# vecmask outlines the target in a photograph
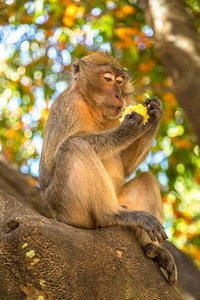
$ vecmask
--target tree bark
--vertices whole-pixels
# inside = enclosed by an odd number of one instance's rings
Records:
[[[167,281],[156,263],[146,257],[134,238],[133,233],[129,230],[116,227],[93,230],[79,229],[41,216],[22,204],[12,197],[1,191],[0,196],[0,214],[1,248],[0,259],[1,263],[0,274],[0,292],[2,299],[22,300],[27,299],[54,299],[58,300],[99,299],[117,300],[128,299],[161,299],[177,300],[182,298]]]
[[[154,36],[157,42],[157,47],[166,70],[168,74],[172,79],[174,92],[180,105],[183,109],[198,139],[200,145],[200,117],[199,119],[200,106],[200,38],[191,18],[190,18],[185,9],[186,6],[182,0],[144,0],[145,6],[145,15],[147,23],[150,25],[154,32]]]

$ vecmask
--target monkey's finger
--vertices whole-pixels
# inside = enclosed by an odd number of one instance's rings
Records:
[[[166,233],[164,228],[161,223],[157,220],[157,230],[158,228],[161,235],[163,240],[169,239],[168,238],[168,237]]]
[[[131,114],[131,116],[135,117],[139,117],[137,118],[142,117],[144,116],[142,116],[136,112],[134,111],[132,111]]]
[[[151,100],[152,99],[148,98],[144,101],[146,105],[147,106],[150,104]]]
[[[168,237],[164,229],[162,228],[160,231],[160,232],[162,236],[163,241],[167,239],[168,239]]]
[[[155,109],[160,110],[160,109],[159,105],[155,102],[151,102],[149,106],[148,105],[147,110],[148,114],[152,109]]]
[[[166,238],[166,234],[164,230],[163,230],[161,226],[158,227],[160,228],[157,228],[155,233],[157,234],[157,238],[160,243],[162,243]]]
[[[129,114],[133,116],[137,114],[135,111],[133,111]]]
[[[153,232],[154,231],[146,231],[151,239],[152,241],[156,241],[156,238]]]
[[[132,115],[132,114],[131,112],[131,116],[133,116],[133,120],[135,122],[139,125],[139,124],[144,122],[144,117],[136,112],[134,112],[136,113]]]
[[[156,102],[160,108],[161,106],[162,108],[162,103],[158,97],[156,96],[154,97],[153,97],[152,101]]]
[[[153,109],[149,110],[148,114],[151,116],[155,116],[158,112],[158,110],[156,109]]]
[[[144,118],[145,117],[141,116],[143,118],[138,119],[138,124],[142,124],[141,123],[143,124],[144,120]]]
[[[139,114],[134,111],[133,111],[130,113],[125,115],[124,120],[124,121],[127,120],[134,119],[134,117],[139,116],[141,116]]]
[[[161,231],[163,232],[163,238],[164,240],[168,239],[168,237],[165,231],[166,230]]]
[[[155,235],[154,234],[152,230],[152,226],[147,224],[146,222],[145,224],[144,224],[141,226],[136,225],[138,226],[138,227],[143,229],[149,236],[152,241],[156,241]]]
[[[152,241],[156,241],[156,238],[154,233],[151,227],[147,226],[143,226],[145,227],[143,228],[147,233]]]
[[[157,230],[157,229],[156,227],[153,231],[159,243],[162,243],[163,242],[163,238],[162,233]]]
[[[124,118],[122,123],[125,124],[129,122],[131,122],[129,121],[134,118],[133,117],[131,114],[126,114]]]
[[[126,114],[124,118],[123,122],[128,120],[133,117],[131,115],[131,114]]]

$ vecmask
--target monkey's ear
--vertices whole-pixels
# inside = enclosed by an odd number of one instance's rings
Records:
[[[76,58],[75,62],[72,64],[72,65],[73,70],[72,68],[73,76],[76,76],[80,69],[80,60]]]

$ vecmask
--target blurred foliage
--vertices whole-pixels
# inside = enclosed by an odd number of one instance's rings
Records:
[[[33,1],[17,0],[7,0],[0,3],[0,111],[0,150],[9,160],[17,162],[22,172],[38,176],[39,157],[41,152],[43,128],[48,115],[49,108],[56,97],[66,88],[70,78],[71,61],[76,57],[81,57],[93,51],[101,49],[109,52],[120,61],[122,65],[130,71],[135,87],[135,97],[140,103],[148,97],[159,96],[163,101],[165,113],[158,136],[149,155],[138,171],[151,170],[157,177],[161,185],[165,212],[165,227],[169,236],[176,245],[191,255],[199,265],[200,259],[200,166],[199,149],[196,143],[196,138],[170,88],[170,80],[166,75],[155,47],[155,42],[152,29],[145,24],[143,11],[144,5],[142,1],[130,0],[117,1],[107,0],[72,1],[68,0],[37,0]],[[186,10],[200,34],[200,5],[198,1],[192,0],[186,0]]]

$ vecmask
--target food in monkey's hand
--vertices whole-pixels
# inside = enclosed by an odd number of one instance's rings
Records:
[[[147,112],[147,107],[146,107],[141,104],[137,104],[139,105],[131,105],[125,108],[125,110],[122,114],[122,116],[119,120],[121,123],[127,114],[131,114],[132,111],[134,111],[143,116],[144,118],[144,126],[148,121],[148,120],[150,117]]]

